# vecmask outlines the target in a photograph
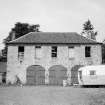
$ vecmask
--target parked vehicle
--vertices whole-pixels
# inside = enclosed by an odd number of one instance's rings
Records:
[[[95,85],[105,85],[105,65],[93,65],[91,66],[87,66],[81,67],[78,71],[78,77],[79,85],[85,86],[86,85],[92,85],[90,86]]]

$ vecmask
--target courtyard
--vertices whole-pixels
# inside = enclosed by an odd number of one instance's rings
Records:
[[[0,105],[105,105],[105,88],[89,88],[73,87],[69,87],[51,86],[22,86],[24,87],[16,86],[0,86]]]

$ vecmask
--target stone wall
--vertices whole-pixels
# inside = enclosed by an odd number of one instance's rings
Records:
[[[75,55],[76,56],[72,59],[69,59],[68,48],[68,46],[64,45],[59,45],[58,47],[57,58],[52,58],[51,55],[51,46],[47,45],[45,46],[44,44],[42,47],[42,57],[40,59],[36,59],[35,54],[35,46],[25,46],[24,58],[23,62],[20,63],[18,57],[18,46],[10,46],[12,45],[8,46],[8,53],[7,70],[7,83],[9,82],[14,83],[16,80],[16,75],[20,78],[23,83],[26,83],[26,72],[28,67],[32,65],[40,65],[45,68],[45,76],[48,76],[49,74],[49,68],[53,66],[54,65],[61,65],[67,68],[68,81],[70,81],[71,73],[71,68],[75,66],[76,65],[84,65],[101,64],[102,60],[101,53],[101,46],[99,45],[88,45],[91,46],[91,57],[87,58],[85,56],[85,46],[87,45],[79,45],[74,47]],[[46,78],[45,81],[46,84],[48,82],[48,78]]]

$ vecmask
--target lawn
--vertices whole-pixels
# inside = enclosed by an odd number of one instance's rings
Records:
[[[105,105],[105,89],[103,88],[89,88],[71,87],[66,87],[48,86],[25,86],[21,87],[17,86],[11,86],[7,87],[7,86],[4,87],[0,86],[0,105]]]

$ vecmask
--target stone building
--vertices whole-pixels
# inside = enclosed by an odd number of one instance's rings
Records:
[[[8,47],[7,74],[7,82],[15,83],[17,77],[20,79],[23,84],[38,85],[46,84],[53,85],[62,85],[63,81],[63,80],[67,80],[69,84],[74,83],[78,83],[78,69],[80,66],[87,65],[96,65],[101,64],[102,60],[101,51],[101,43],[95,41],[82,36],[74,32],[63,33],[57,32],[31,32],[19,38],[8,43],[7,42]]]

